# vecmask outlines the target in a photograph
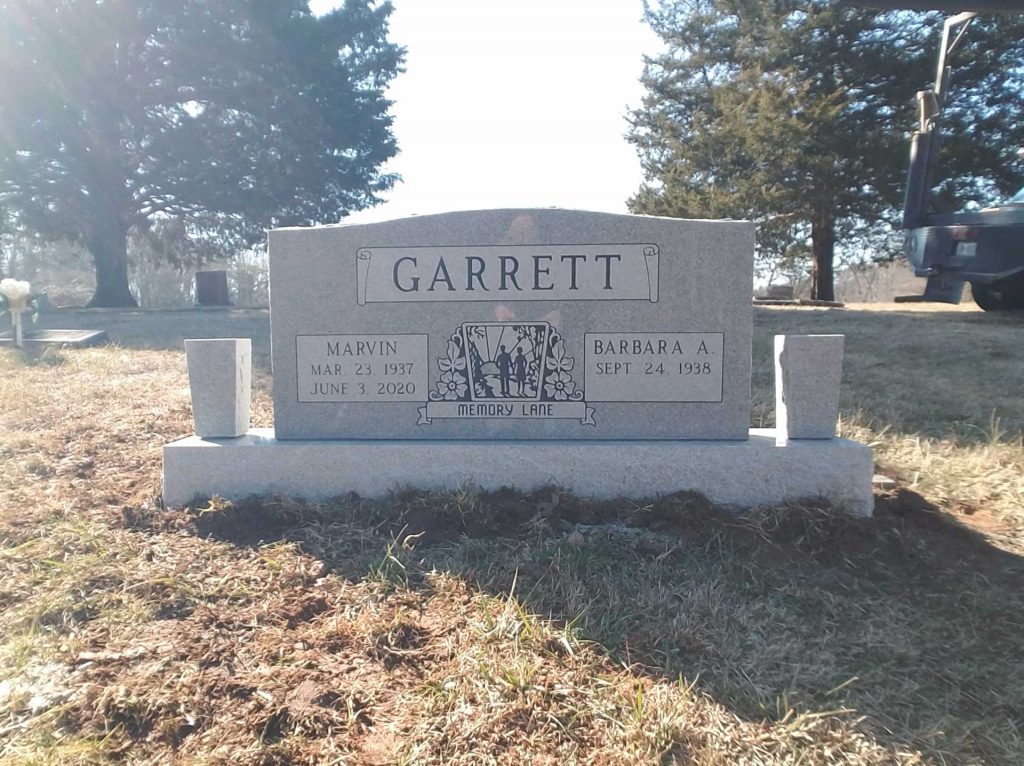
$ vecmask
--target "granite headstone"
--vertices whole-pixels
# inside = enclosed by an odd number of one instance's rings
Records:
[[[450,213],[372,224],[276,230],[271,233],[269,251],[275,427],[278,439],[747,439],[750,411],[752,224],[740,222],[697,221],[548,209],[524,209]]]

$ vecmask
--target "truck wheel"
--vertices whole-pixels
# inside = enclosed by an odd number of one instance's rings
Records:
[[[977,284],[972,283],[972,293],[975,303],[985,311],[1024,311],[1024,281],[1018,279],[1010,282],[1000,282],[989,285]]]

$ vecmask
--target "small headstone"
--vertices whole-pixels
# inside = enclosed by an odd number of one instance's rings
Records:
[[[774,340],[776,393],[776,418],[777,438],[782,444],[788,439],[832,439],[836,433],[844,342],[844,335],[776,335]]]
[[[513,439],[746,439],[749,425],[752,310],[749,297],[754,227],[747,222],[712,222],[559,210],[497,210],[443,214],[376,224],[276,230],[270,236],[274,410],[277,438]]]
[[[226,271],[220,270],[213,270],[209,271],[197,271],[195,275],[196,283],[196,303],[201,306],[229,306],[230,302]]]
[[[235,339],[186,339],[185,344],[196,434],[202,437],[213,438],[236,437],[247,433],[250,424],[251,370],[251,340],[247,338]]]

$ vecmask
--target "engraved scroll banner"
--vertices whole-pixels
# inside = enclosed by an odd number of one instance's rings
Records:
[[[638,300],[657,302],[659,297],[659,247],[650,243],[633,244],[533,245],[382,247],[362,247],[355,252],[357,305],[371,303],[479,301],[547,301]]]

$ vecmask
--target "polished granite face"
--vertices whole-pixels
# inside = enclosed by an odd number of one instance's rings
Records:
[[[278,439],[747,439],[750,409],[753,225],[745,222],[696,221],[551,209],[517,209],[448,213],[374,224],[276,230],[270,236],[271,315],[275,428]]]

